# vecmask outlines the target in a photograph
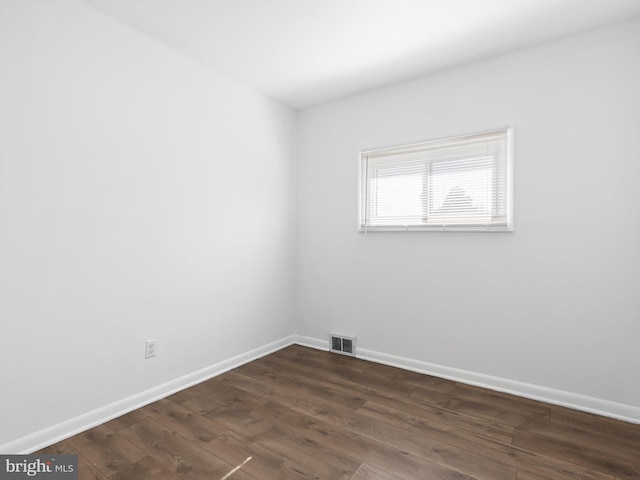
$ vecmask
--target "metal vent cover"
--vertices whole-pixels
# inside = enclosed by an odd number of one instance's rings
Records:
[[[355,343],[355,337],[348,336],[332,333],[330,333],[330,351],[333,352],[355,357],[356,356]]]

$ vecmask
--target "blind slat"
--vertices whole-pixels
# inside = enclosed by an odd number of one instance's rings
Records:
[[[388,227],[414,227],[455,225],[464,226],[508,226],[508,197],[506,192],[508,185],[508,129],[495,132],[374,151],[362,153],[362,197],[361,228],[365,230]]]

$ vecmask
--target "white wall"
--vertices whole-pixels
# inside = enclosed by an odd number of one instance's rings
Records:
[[[294,229],[294,183],[295,113],[219,75],[74,0],[0,1],[0,440],[0,448],[29,435],[290,335],[293,331],[292,292]],[[158,338],[158,357],[144,361],[144,340]]]
[[[71,421],[127,399],[282,339],[296,330],[311,338],[325,340],[329,329],[357,334],[361,349],[533,384],[640,407],[638,339],[640,335],[639,266],[640,146],[634,141],[640,126],[639,68],[640,28],[638,21],[305,111],[300,116],[298,173],[297,326],[293,310],[295,113],[228,80],[74,0],[2,0],[0,4],[0,450],[50,438]],[[516,232],[507,234],[357,234],[357,151],[508,125],[514,126],[516,135]],[[143,346],[145,338],[159,339],[159,357],[144,361]],[[587,196],[593,187],[602,192],[592,200]]]
[[[626,23],[304,111],[299,122],[298,195],[298,290],[299,330],[307,339],[326,340],[329,330],[357,335],[359,348],[390,358],[400,357],[439,369],[486,380],[513,386],[521,382],[541,387],[529,392],[570,393],[567,398],[606,409],[609,401],[628,412],[640,412],[639,352],[640,324],[640,155],[640,21]],[[358,152],[362,149],[389,146],[493,129],[511,125],[515,132],[515,233],[376,233],[365,235],[357,232]]]

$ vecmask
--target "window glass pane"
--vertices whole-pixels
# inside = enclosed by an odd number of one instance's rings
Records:
[[[493,157],[432,163],[430,173],[428,177],[428,196],[426,217],[428,222],[448,223],[473,222],[490,222],[494,208],[495,195],[493,186],[494,170]]]
[[[423,164],[412,168],[383,167],[376,169],[371,182],[371,214],[372,222],[382,225],[386,224],[403,225],[409,224],[420,220],[423,211],[422,200],[424,169]]]
[[[508,145],[509,129],[495,132],[397,147],[362,153],[362,190],[361,230],[405,229],[429,229],[448,226],[491,229],[503,231],[511,229],[510,218],[511,206],[507,204],[511,197],[509,149]]]

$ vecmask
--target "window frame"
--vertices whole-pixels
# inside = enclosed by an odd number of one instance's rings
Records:
[[[387,232],[514,232],[514,174],[513,159],[514,155],[513,140],[513,126],[504,127],[461,135],[439,138],[421,142],[370,149],[362,149],[358,160],[359,172],[358,209],[358,231],[362,233]],[[476,136],[488,135],[503,133],[506,139],[506,144],[504,164],[505,172],[504,182],[505,186],[504,198],[505,206],[505,224],[495,225],[478,223],[470,224],[429,224],[398,226],[387,225],[383,226],[377,226],[365,225],[365,215],[366,202],[365,195],[371,188],[365,188],[365,183],[368,178],[368,165],[365,155],[387,151],[415,150],[422,147],[427,148],[439,143],[450,143],[458,141],[462,142]]]

